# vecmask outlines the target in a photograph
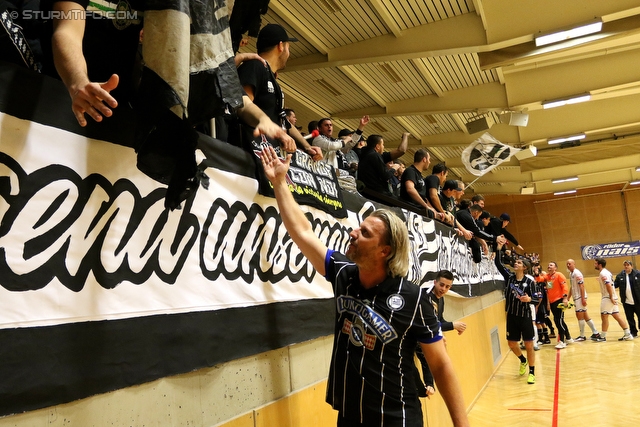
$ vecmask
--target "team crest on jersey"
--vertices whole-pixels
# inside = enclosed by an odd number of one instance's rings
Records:
[[[347,319],[345,319],[343,323],[342,332],[349,335],[349,339],[352,344],[359,347],[365,346],[369,351],[374,349],[376,340],[376,336],[372,334],[366,334],[364,325],[361,319],[357,318],[355,322],[352,322]]]
[[[275,91],[273,83],[270,81],[267,82],[267,87],[268,93],[274,93]]]
[[[393,294],[388,297],[386,302],[388,307],[392,310],[399,310],[403,308],[405,303],[404,299],[401,295],[397,294]]]
[[[356,316],[355,318],[360,319],[365,328],[370,328],[378,338],[380,338],[385,345],[398,337],[397,333],[386,319],[360,300],[350,296],[342,295],[337,298],[337,309],[340,314],[347,312]]]

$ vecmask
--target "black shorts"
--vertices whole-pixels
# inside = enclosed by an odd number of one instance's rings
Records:
[[[535,320],[536,324],[545,324],[545,320],[548,316],[547,310],[545,305],[541,303],[537,310],[536,314],[536,318]]]
[[[507,314],[506,329],[506,336],[508,341],[520,341],[521,338],[524,341],[530,341],[534,339],[534,330],[532,318],[519,317],[511,314]]]

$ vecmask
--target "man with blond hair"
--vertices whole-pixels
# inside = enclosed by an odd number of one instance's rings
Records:
[[[310,223],[292,195],[286,180],[291,156],[284,160],[278,158],[272,147],[268,147],[260,154],[265,174],[272,184],[282,220],[289,235],[318,273],[331,282],[336,302],[335,332],[326,399],[338,413],[337,427],[361,427],[368,426],[391,427],[423,427],[423,416],[417,390],[413,381],[414,369],[413,358],[416,344],[420,343],[455,426],[469,426],[460,385],[445,347],[435,311],[426,298],[422,298],[420,288],[406,279],[409,263],[410,244],[405,224],[393,212],[383,209],[374,211],[349,233],[350,243],[344,255],[329,248],[315,234]]]

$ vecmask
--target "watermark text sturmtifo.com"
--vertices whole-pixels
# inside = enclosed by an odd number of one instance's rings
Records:
[[[10,12],[10,17],[14,20],[21,18],[24,20],[56,20],[101,19],[109,19],[123,21],[131,20],[134,21],[139,19],[137,11],[127,10],[117,10],[96,12],[76,9],[64,11],[49,10],[51,11],[33,10],[24,10],[21,12],[14,11]]]

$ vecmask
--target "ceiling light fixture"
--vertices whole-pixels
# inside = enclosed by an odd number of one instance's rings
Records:
[[[586,138],[586,134],[582,133],[583,134],[579,134],[565,137],[561,137],[549,139],[547,141],[548,144],[558,144],[571,141],[581,140],[585,138]]]
[[[640,167],[636,167],[635,171],[638,172],[640,172]]]
[[[640,184],[640,180],[636,181],[633,181],[628,184],[632,185],[638,185]]]
[[[535,37],[535,43],[537,47],[584,36],[587,35],[601,32],[603,23],[599,18],[598,20],[569,29],[556,31],[540,35]]]
[[[555,196],[563,195],[572,194],[577,192],[577,190],[569,190],[567,191],[555,192],[554,195]]]
[[[562,106],[567,105],[585,102],[591,99],[591,95],[589,92],[585,94],[577,95],[572,97],[542,102],[543,109],[548,109]]]
[[[578,179],[578,177],[570,177],[568,178],[558,179],[552,180],[552,184],[556,184],[566,182],[577,181]]]

